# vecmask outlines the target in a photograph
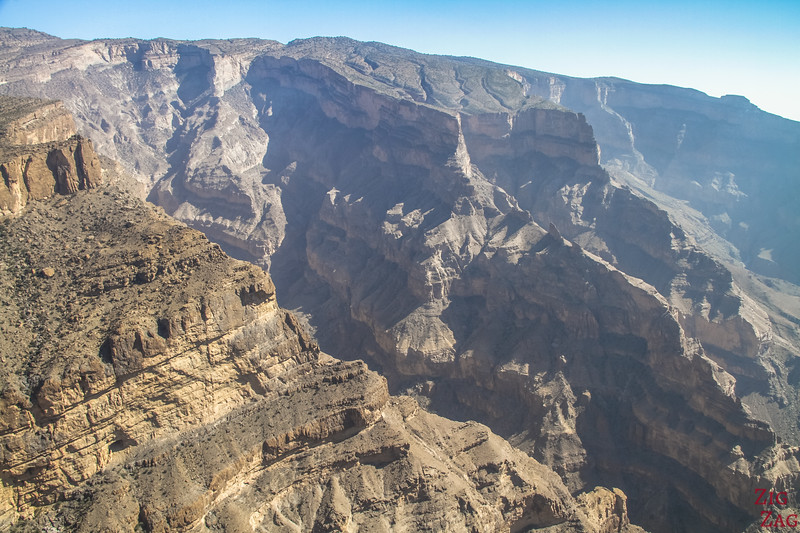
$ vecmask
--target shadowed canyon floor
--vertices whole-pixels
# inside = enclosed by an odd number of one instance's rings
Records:
[[[388,379],[391,391],[409,393],[430,409],[459,420],[479,420],[558,473],[568,492],[579,495],[598,485],[624,489],[633,521],[654,531],[738,531],[759,514],[752,494],[759,486],[791,491],[798,478],[798,298],[791,271],[775,270],[785,280],[755,276],[734,235],[714,229],[709,217],[667,196],[658,179],[635,192],[616,181],[640,182],[654,152],[633,142],[655,143],[617,98],[629,87],[617,80],[576,80],[473,60],[422,55],[384,45],[340,39],[314,39],[286,44],[254,40],[185,42],[121,40],[65,41],[31,31],[4,30],[2,91],[59,98],[103,155],[116,158],[169,214],[200,230],[230,253],[270,269],[281,304],[295,310],[325,350],[345,359],[365,358]],[[757,111],[695,96],[696,113],[715,113],[736,125],[736,108],[767,125],[775,120]],[[635,134],[630,144],[611,142],[614,124],[627,122]],[[787,149],[776,141],[775,151],[791,153],[795,124],[785,120]],[[783,225],[796,235],[793,222],[764,220],[757,224]],[[628,153],[642,156],[637,164],[623,165]],[[686,94],[652,89],[666,99]],[[53,62],[35,59],[46,49]],[[658,166],[660,181],[672,172]],[[158,339],[158,322],[148,330]]]
[[[32,199],[13,215],[0,219],[0,281],[4,288],[2,304],[2,416],[2,491],[0,523],[20,530],[99,531],[521,531],[532,527],[558,531],[638,531],[628,523],[624,493],[598,487],[574,498],[557,475],[475,422],[458,423],[427,413],[410,397],[389,397],[386,381],[360,362],[340,362],[322,354],[291,314],[277,307],[273,282],[260,268],[231,259],[205,237],[115,188],[101,187]],[[57,183],[69,165],[38,172],[28,167],[24,183]],[[33,157],[59,149],[47,144],[25,143],[25,153]],[[30,119],[43,127],[53,124],[46,112]]]

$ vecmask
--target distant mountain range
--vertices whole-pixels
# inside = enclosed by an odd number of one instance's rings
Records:
[[[63,40],[31,30],[1,29],[0,34],[0,93],[61,100],[83,136],[92,140],[108,180],[162,207],[169,215],[201,231],[230,254],[266,268],[275,283],[277,303],[293,311],[324,352],[345,360],[362,359],[388,379],[388,392],[412,396],[423,408],[454,420],[478,420],[560,476],[576,521],[595,486],[618,488],[627,495],[627,515],[618,512],[616,522],[579,526],[612,531],[630,521],[651,531],[741,531],[761,515],[753,494],[757,488],[790,492],[799,485],[800,431],[800,267],[800,124],[761,111],[741,97],[712,98],[693,90],[639,84],[614,78],[578,79],[466,58],[426,55],[381,44],[330,37],[287,43],[250,39],[217,41]],[[353,488],[338,478],[319,489],[324,505],[366,528]],[[171,435],[156,431],[147,438],[119,438],[130,459]],[[30,479],[6,473],[4,490],[30,489]],[[497,519],[514,532],[533,526],[513,513]],[[22,221],[27,206],[9,201],[3,210]],[[255,525],[257,496],[239,513]],[[17,117],[5,129],[8,140],[26,127]],[[199,417],[179,431],[199,431],[210,419]],[[17,197],[8,178],[0,199]],[[563,531],[577,524],[556,512]],[[310,530],[314,517],[297,518]],[[185,528],[200,527],[192,514]],[[797,505],[793,494],[782,512]],[[208,278],[208,290],[224,281]]]

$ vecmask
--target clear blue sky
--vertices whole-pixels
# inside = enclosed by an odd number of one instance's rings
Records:
[[[662,83],[695,88],[714,96],[741,94],[766,111],[800,121],[800,0],[650,1],[551,0],[478,2],[472,0],[450,1],[365,1],[171,0],[0,0],[0,26],[27,27],[65,38],[135,37],[142,38],[166,37],[180,39],[258,37],[287,42],[296,38],[345,35],[360,40],[379,41],[428,53],[463,55],[580,77],[616,76],[644,83]]]

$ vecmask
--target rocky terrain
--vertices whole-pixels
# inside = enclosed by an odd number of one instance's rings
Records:
[[[752,502],[755,487],[793,488],[798,478],[798,301],[792,275],[774,271],[786,280],[759,278],[743,268],[735,236],[714,228],[713,219],[666,196],[668,168],[684,169],[698,158],[694,125],[683,133],[686,149],[650,181],[640,179],[656,153],[633,142],[657,143],[639,130],[648,118],[625,119],[622,112],[652,104],[654,97],[617,101],[627,85],[617,80],[576,80],[469,59],[427,56],[383,45],[340,39],[313,39],[287,44],[254,40],[181,42],[121,40],[66,41],[26,30],[4,30],[0,60],[2,92],[60,98],[101,153],[118,158],[169,214],[200,230],[230,253],[270,269],[282,305],[294,309],[326,350],[348,359],[364,357],[388,378],[391,391],[410,393],[431,410],[458,420],[479,420],[558,473],[570,494],[582,494],[598,485],[623,488],[633,522],[655,531],[738,531],[761,512]],[[730,122],[778,120],[726,99],[715,112]],[[794,123],[783,121],[787,132],[773,150],[791,153]],[[790,237],[795,226],[781,218],[754,228],[786,227]],[[636,133],[620,138],[618,124]],[[641,189],[637,193],[619,183],[623,179]],[[720,124],[733,137],[737,127]],[[712,157],[724,160],[726,147]]]
[[[781,278],[796,283],[800,282],[800,248],[794,236],[799,228],[797,169],[800,159],[800,125],[796,122],[760,111],[744,97],[729,95],[717,100],[695,90],[664,86],[648,86],[617,79],[578,80],[560,77],[558,95],[548,92],[556,101],[586,115],[603,150],[603,163],[613,176],[649,197],[676,217],[687,220],[685,227],[710,251],[731,262],[744,264],[755,273]]]
[[[97,190],[49,190],[0,220],[1,346],[0,413],[0,525],[26,531],[397,531],[522,531],[532,527],[560,531],[631,531],[623,491],[598,487],[573,497],[557,475],[475,422],[458,423],[427,413],[411,397],[390,398],[385,380],[360,362],[342,362],[325,355],[304,332],[293,315],[277,306],[274,285],[262,269],[229,258],[205,237],[117,189],[104,186]],[[24,145],[2,145],[8,155],[21,150],[37,159],[73,133],[68,127],[45,139],[67,115],[56,103],[0,97],[0,110],[21,109],[36,116]],[[24,183],[40,183],[58,178],[50,169],[30,167]],[[87,189],[100,187],[99,173]]]
[[[91,142],[77,135],[73,118],[60,102],[43,103],[34,99],[13,99],[4,101],[3,113],[0,117],[0,173],[4,179],[0,191],[0,214],[17,214],[31,201],[49,197],[56,193],[72,193],[80,190],[96,188],[100,181],[100,162],[92,147]]]

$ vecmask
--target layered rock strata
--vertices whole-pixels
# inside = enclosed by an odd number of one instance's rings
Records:
[[[576,501],[552,471],[524,455],[479,424],[452,422],[421,411],[411,398],[389,399],[386,382],[359,362],[336,362],[323,356],[291,315],[277,306],[272,281],[259,268],[229,259],[199,233],[182,226],[125,195],[107,189],[32,203],[23,214],[2,224],[2,284],[9,289],[3,299],[2,450],[2,524],[28,517],[28,526],[84,531],[120,531],[243,530],[424,530],[434,526],[441,531],[498,531],[547,526],[559,531],[615,531],[628,526],[624,495],[600,488]]]
[[[412,398],[390,398],[385,380],[359,362],[340,362],[322,354],[291,314],[277,306],[274,284],[261,268],[230,259],[204,236],[114,188],[75,191],[29,203],[18,214],[0,219],[0,361],[0,526],[29,530],[90,531],[353,531],[360,530],[517,531],[545,527],[553,531],[639,531],[628,521],[625,495],[618,489],[596,488],[574,499],[555,472],[516,450],[481,424],[452,422],[424,412]]]
[[[0,187],[0,214],[17,214],[31,201],[50,197],[56,193],[67,194],[86,189],[96,188],[102,181],[100,163],[89,140],[77,135],[72,117],[61,102],[47,102],[39,100],[8,97],[2,96],[0,102],[3,113],[0,119],[0,172],[4,181]]]
[[[314,39],[283,44],[245,41],[192,43],[116,41],[52,44],[62,58],[77,58],[68,69],[52,63],[37,81],[20,70],[28,57],[22,47],[7,61],[6,88],[64,97],[81,123],[101,136],[98,144],[119,155],[131,171],[160,176],[150,198],[240,256],[270,267],[285,303],[308,314],[322,344],[340,353],[367,353],[398,389],[412,392],[444,413],[481,419],[560,472],[572,492],[599,484],[623,486],[631,496],[631,512],[655,530],[738,530],[758,511],[752,504],[752,489],[761,485],[792,486],[796,480],[798,390],[792,384],[797,339],[790,335],[792,315],[769,314],[739,289],[727,269],[703,252],[662,210],[611,180],[597,164],[599,156],[587,119],[556,104],[565,89],[559,78],[474,60],[425,56],[377,44],[338,39]],[[81,89],[73,95],[60,94],[53,77],[70,79]],[[126,87],[140,87],[137,97],[118,102],[121,79]],[[777,445],[767,417],[789,443]],[[103,52],[132,49],[144,55]],[[749,415],[740,397],[760,416]],[[98,103],[89,114],[82,102]]]
[[[744,97],[729,95],[716,99],[694,90],[665,86],[649,86],[618,79],[581,80],[559,77],[563,87],[557,101],[587,115],[593,124],[598,141],[603,148],[603,162],[615,177],[647,195],[677,218],[693,221],[686,228],[718,256],[730,262],[744,263],[749,269],[762,275],[775,276],[798,283],[800,275],[797,265],[800,249],[792,237],[800,227],[793,213],[797,211],[796,169],[800,161],[800,124],[759,110]],[[542,84],[533,83],[536,94],[550,93]]]
[[[121,531],[137,524],[147,531],[177,531],[195,529],[206,531],[516,531],[545,527],[555,531],[637,531],[627,523],[624,494],[599,488],[574,502],[553,471],[535,463],[477,423],[460,424],[423,412],[411,398],[395,398],[381,406],[379,420],[359,406],[364,387],[385,401],[385,387],[376,375],[351,364],[339,363],[296,376],[288,394],[235,411],[212,426],[180,436],[182,440],[160,443],[158,448],[149,447],[97,477],[90,486],[60,508],[50,523],[76,525],[76,531]],[[285,411],[297,414],[287,418]]]
[[[291,318],[276,307],[273,284],[257,268],[231,263],[220,250],[194,232],[123,198],[93,193],[47,204],[35,203],[24,216],[5,226],[4,282],[10,287],[5,308],[8,317],[3,328],[4,352],[4,485],[7,493],[6,506],[21,511],[59,499],[68,487],[80,484],[106,466],[114,453],[185,427],[209,422],[264,390],[271,366],[275,371],[313,358],[317,354]]]

